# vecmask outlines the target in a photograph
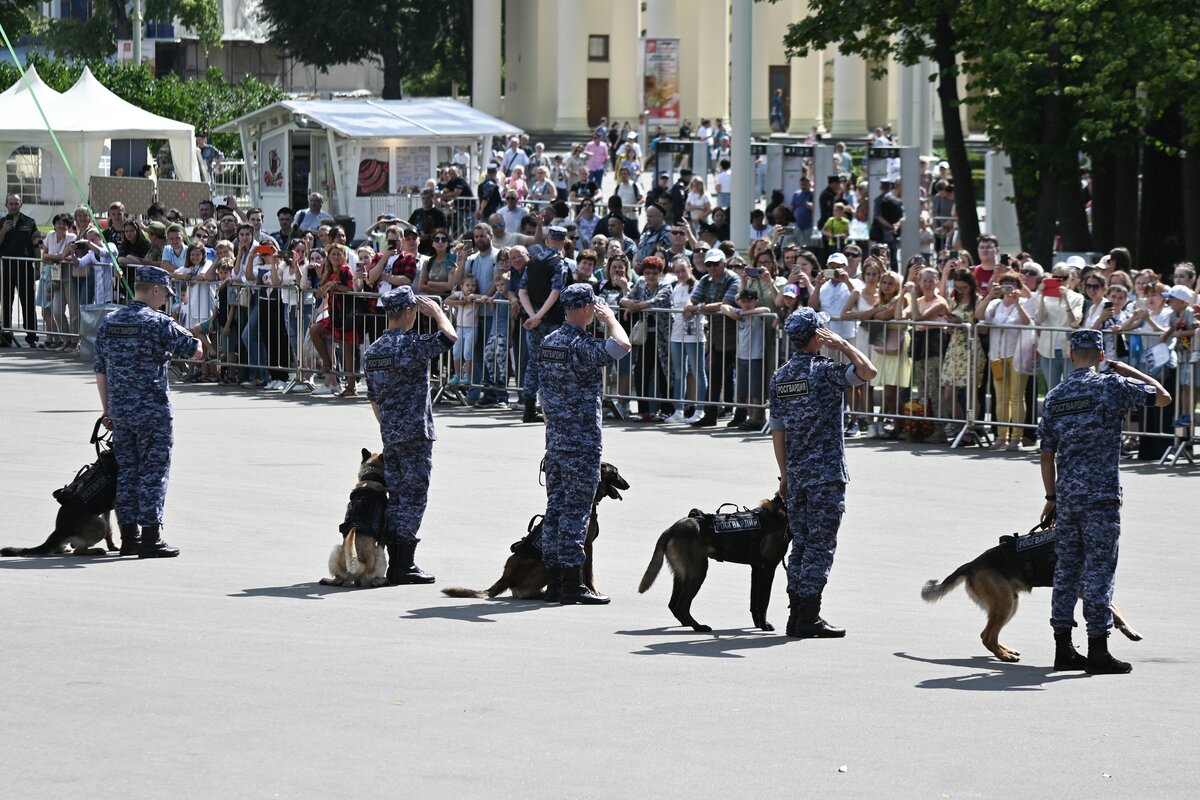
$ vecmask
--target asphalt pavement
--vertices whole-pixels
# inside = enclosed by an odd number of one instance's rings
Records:
[[[823,614],[849,631],[845,640],[788,640],[784,575],[777,574],[768,617],[780,630],[766,634],[750,627],[748,567],[713,562],[692,611],[713,633],[679,628],[667,608],[671,580],[665,572],[645,596],[635,592],[659,533],[694,506],[711,511],[723,502],[751,505],[773,492],[777,473],[767,436],[626,424],[605,427],[605,455],[632,485],[621,502],[602,503],[595,564],[598,585],[614,599],[604,607],[551,607],[539,602],[456,600],[439,593],[448,584],[486,588],[546,497],[537,477],[544,434],[512,413],[438,408],[432,489],[417,562],[438,577],[437,585],[355,590],[320,586],[363,446],[378,450],[378,430],[366,400],[284,397],[214,386],[174,387],[177,439],[163,535],[183,556],[154,562],[110,557],[0,559],[2,720],[0,787],[13,798],[645,797],[1004,798],[1180,798],[1195,793],[1200,605],[1196,601],[1196,471],[1132,464],[1123,470],[1126,503],[1116,601],[1145,640],[1134,644],[1114,633],[1111,650],[1134,665],[1132,675],[1099,677],[1053,672],[1048,589],[1036,589],[1001,636],[1022,662],[1000,664],[978,642],[984,617],[960,589],[930,607],[918,590],[996,543],[997,536],[1033,526],[1043,502],[1036,455],[864,441],[850,443],[847,509]],[[75,361],[0,352],[2,545],[36,545],[50,531],[57,507],[50,495],[92,457],[87,438],[98,411],[93,377]]]

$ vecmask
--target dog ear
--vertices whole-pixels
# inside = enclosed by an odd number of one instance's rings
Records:
[[[371,456],[371,451],[366,448],[362,448],[361,455],[362,453],[362,462],[366,462]]]

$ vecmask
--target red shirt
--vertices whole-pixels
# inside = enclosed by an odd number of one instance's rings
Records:
[[[992,270],[988,270],[981,264],[974,267],[973,272],[973,276],[977,285],[977,290],[980,296],[985,295],[989,289],[991,280],[998,274],[1003,271],[998,263]]]

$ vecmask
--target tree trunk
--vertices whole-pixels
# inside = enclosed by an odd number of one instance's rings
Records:
[[[1123,246],[1129,249],[1134,262],[1137,263],[1139,252],[1138,228],[1140,213],[1140,190],[1139,183],[1140,147],[1134,147],[1129,153],[1116,157],[1116,186],[1114,224],[1114,246]]]
[[[126,9],[124,0],[109,0],[108,4],[112,15],[112,20],[115,27],[115,38],[119,40],[126,39],[133,39],[133,34],[132,23],[129,17]]]
[[[1062,240],[1062,249],[1066,251],[1091,252],[1091,237],[1088,229],[1084,196],[1078,175],[1069,175],[1058,181],[1058,209],[1059,223]]]
[[[381,95],[382,99],[403,99],[402,90],[402,79],[399,48],[395,43],[387,43],[382,49],[381,56],[383,67],[384,81]]]
[[[1195,224],[1200,218],[1200,146],[1188,146],[1183,161],[1183,181],[1182,194],[1184,219],[1192,222],[1183,226],[1185,236],[1184,249],[1184,258],[1194,264],[1200,263],[1200,224]]]
[[[1138,266],[1153,269],[1169,277],[1172,265],[1185,257],[1184,232],[1185,226],[1184,203],[1183,159],[1166,153],[1160,147],[1146,146],[1143,159],[1142,206],[1139,234],[1140,244]],[[1181,123],[1178,108],[1171,108],[1158,120],[1146,127],[1146,138],[1150,141],[1158,140],[1170,146],[1180,144]]]
[[[937,92],[941,108],[947,159],[955,180],[957,220],[961,246],[976,256],[980,231],[977,210],[977,199],[967,152],[963,127],[960,115],[957,80],[956,39],[947,14],[939,14],[935,23],[934,46],[938,72]]]
[[[1096,250],[1103,251],[1111,250],[1117,243],[1116,234],[1116,221],[1118,169],[1116,156],[1110,155],[1101,158],[1093,158],[1091,176],[1092,202],[1092,243]]]

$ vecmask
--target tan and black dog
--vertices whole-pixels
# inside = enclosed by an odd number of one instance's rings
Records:
[[[386,584],[387,558],[385,546],[380,541],[387,526],[386,513],[388,496],[382,455],[363,448],[357,483],[351,493],[344,521],[340,527],[344,540],[332,550],[329,560],[329,568],[332,578],[324,578],[319,581],[321,585],[357,585],[361,587],[376,587]]]
[[[28,557],[64,554],[77,555],[104,555],[109,551],[117,551],[113,540],[109,512],[94,514],[74,506],[62,505],[58,511],[55,528],[42,544],[30,548],[6,547],[0,550],[0,556],[13,556]],[[105,542],[107,549],[96,547],[101,541]]]
[[[987,613],[987,622],[980,635],[983,645],[1000,660],[1006,662],[1018,662],[1020,653],[1004,646],[998,640],[1000,632],[1017,612],[1019,592],[1030,592],[1036,586],[1052,586],[1055,560],[1053,532],[1035,529],[1027,535],[1001,537],[1001,543],[985,551],[973,560],[964,564],[940,582],[928,580],[921,591],[922,598],[929,603],[936,602],[962,582],[969,597]],[[1140,641],[1143,637],[1131,628],[1115,606],[1110,606],[1116,628],[1132,641]]]
[[[665,557],[674,576],[674,585],[668,607],[679,622],[699,632],[710,632],[711,627],[697,622],[691,615],[691,604],[705,580],[709,558],[751,565],[751,612],[754,625],[764,631],[775,630],[766,618],[775,571],[784,558],[790,539],[785,503],[777,495],[762,502],[757,509],[731,514],[705,514],[694,509],[688,516],[677,521],[659,537],[654,553],[638,588],[639,593],[644,593],[651,587],[661,569]]]
[[[541,557],[541,519],[535,516],[529,526],[527,535],[510,547],[512,553],[507,560],[500,578],[486,590],[475,590],[457,586],[444,588],[442,592],[449,597],[493,599],[511,588],[513,599],[539,599],[543,597],[548,578],[548,571]],[[599,533],[597,508],[601,500],[606,497],[622,501],[621,490],[627,490],[629,486],[616,467],[606,462],[601,462],[601,472],[594,499],[585,542],[584,582],[591,591],[595,592],[593,572],[593,545]]]

